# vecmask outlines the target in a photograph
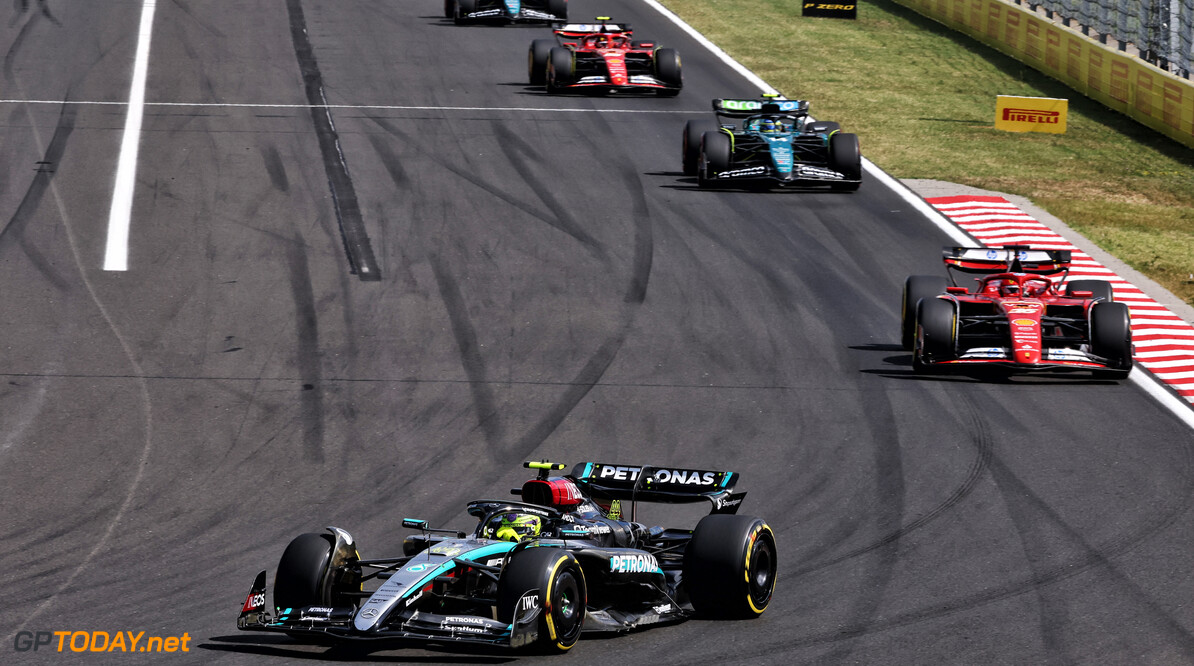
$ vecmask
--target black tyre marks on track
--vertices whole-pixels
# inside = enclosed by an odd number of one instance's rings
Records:
[[[654,257],[653,223],[640,174],[628,167],[621,172],[625,185],[624,194],[632,203],[633,234],[631,263],[621,300],[616,330],[599,344],[560,395],[539,420],[515,441],[509,442],[497,416],[497,403],[490,388],[483,359],[480,355],[474,325],[467,312],[464,296],[445,258],[433,250],[429,258],[471,386],[475,410],[491,456],[495,460],[526,459],[551,435],[600,380],[623,346],[646,296]],[[512,197],[495,185],[488,185],[464,169],[439,155],[424,153],[443,168],[570,237],[587,251],[607,264],[611,262],[611,254],[576,221],[573,214],[545,183],[535,181],[530,184],[551,213],[539,211]],[[526,178],[540,157],[533,146],[495,121],[494,132],[506,155],[512,159],[519,174]],[[408,188],[410,182],[392,151],[378,138],[370,140],[397,188]],[[418,141],[409,141],[403,132],[383,118],[369,117],[389,135],[406,140],[406,148],[418,150]],[[453,498],[442,497],[441,506],[456,507],[472,497],[462,496]],[[606,123],[598,121],[600,130],[611,136],[613,131]],[[628,155],[614,163],[634,164]],[[443,509],[446,517],[457,509]],[[503,472],[497,472],[492,480],[496,481]]]
[[[292,40],[302,76],[312,119],[316,133],[347,257],[352,271],[363,281],[379,281],[381,274],[366,232],[355,190],[325,96],[322,78],[308,35],[301,0],[286,0]]]
[[[62,293],[70,290],[70,281],[62,277],[47,258],[31,243],[26,242],[23,235],[24,228],[35,214],[49,187],[55,165],[61,162],[69,138],[74,128],[77,106],[67,103],[63,103],[54,134],[47,147],[42,161],[48,164],[48,168],[38,170],[14,214],[0,230],[0,247],[12,242],[17,242],[26,256],[43,277]]]
[[[13,78],[13,61],[16,54],[35,25],[42,19],[48,20],[55,25],[62,25],[52,14],[45,0],[37,0],[39,11],[31,15],[29,19],[20,29],[5,56],[3,67],[5,81],[12,82]],[[30,8],[28,0],[18,0],[14,7],[17,13],[9,22],[10,27],[18,23],[20,16],[29,12]]]

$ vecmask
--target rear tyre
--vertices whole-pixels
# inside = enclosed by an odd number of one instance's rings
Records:
[[[528,52],[528,73],[530,85],[545,85],[549,57],[551,50],[557,46],[556,40],[546,39],[537,39],[532,42]]]
[[[476,11],[477,0],[453,0],[455,7],[455,11],[453,15],[454,21],[457,25],[466,23],[469,20],[465,17],[469,14]]]
[[[1109,303],[1114,301],[1113,289],[1111,283],[1103,280],[1076,280],[1066,283],[1066,296],[1072,296],[1075,291],[1090,291],[1095,299],[1101,299]]]
[[[548,5],[548,12],[559,18],[559,20],[566,22],[568,13],[567,0],[549,0]]]
[[[574,61],[572,52],[567,48],[556,46],[549,51],[548,68],[546,75],[546,88],[548,93],[561,93],[567,85],[571,84],[574,78]]]
[[[502,573],[498,583],[497,600],[498,620],[514,623],[518,614],[520,600],[529,592],[537,592],[537,602],[539,610],[537,646],[549,652],[563,652],[569,650],[579,639],[584,620],[587,600],[584,576],[578,563],[572,554],[562,549],[546,547],[528,548],[512,556]]]
[[[957,314],[953,301],[937,298],[925,298],[920,301],[917,307],[917,325],[918,333],[916,347],[913,352],[913,366],[915,371],[922,372],[929,370],[928,361],[939,361],[954,358],[957,354]]]
[[[694,609],[702,616],[717,618],[755,618],[762,614],[769,604],[776,584],[777,560],[775,537],[770,527],[761,519],[749,516],[716,514],[703,517],[695,529],[684,555],[682,581]]]
[[[1092,352],[1108,360],[1109,370],[1097,370],[1093,373],[1096,378],[1123,379],[1129,375],[1132,367],[1132,349],[1129,310],[1127,304],[1115,302],[1098,302],[1091,307],[1090,318],[1090,333]]]
[[[330,590],[325,589],[323,585],[330,564],[333,542],[331,535],[307,533],[294,538],[285,550],[279,562],[273,589],[275,610],[279,615],[287,608],[301,608],[307,606],[326,606],[332,603]]]
[[[861,181],[861,156],[858,138],[855,134],[837,132],[829,138],[829,167],[835,171],[843,174],[848,181]],[[859,188],[860,182],[834,183],[834,189],[846,191],[854,191]]]
[[[701,138],[706,131],[717,131],[717,122],[706,120],[687,120],[684,127],[682,149],[682,171],[685,176],[695,176],[697,173],[700,154]]]
[[[703,188],[714,187],[716,174],[729,168],[732,150],[730,138],[727,134],[721,131],[706,131],[702,136],[698,169],[698,185]]]
[[[904,350],[913,350],[916,336],[916,306],[922,299],[931,298],[946,292],[947,279],[937,276],[915,275],[907,278],[904,285],[901,315],[901,344]]]
[[[678,94],[682,86],[682,75],[680,58],[677,51],[671,48],[660,48],[655,51],[654,63],[656,76],[663,84],[671,87],[666,89],[659,89],[658,94],[662,96],[674,96]]]

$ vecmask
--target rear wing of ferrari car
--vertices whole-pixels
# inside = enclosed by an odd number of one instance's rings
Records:
[[[712,504],[712,513],[736,513],[746,492],[735,493],[734,488],[740,474],[733,472],[654,466],[635,466],[589,462],[576,464],[570,475],[585,494],[597,500],[627,500],[633,503],[644,502],[673,504],[707,502]]]
[[[764,113],[782,113],[797,116],[807,115],[809,111],[809,102],[804,100],[791,100],[774,97],[767,97],[759,99],[727,99],[721,98],[712,100],[713,111],[719,116],[733,118],[743,118],[753,115]]]
[[[575,38],[591,34],[604,33],[618,33],[630,38],[633,33],[631,25],[622,23],[610,23],[603,17],[598,17],[599,23],[581,23],[559,24],[553,25],[553,33],[560,37]]]
[[[1071,259],[1071,252],[1067,250],[1034,249],[1027,245],[1009,245],[996,248],[963,247],[947,246],[943,248],[943,260],[947,268],[967,273],[988,274],[1008,272],[1052,275],[1069,270]]]

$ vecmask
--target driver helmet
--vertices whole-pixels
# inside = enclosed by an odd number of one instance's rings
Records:
[[[542,519],[538,516],[531,514],[511,511],[498,514],[489,520],[485,535],[489,538],[506,541],[517,542],[539,536],[542,528]]]
[[[1020,296],[1021,294],[1021,289],[1020,285],[1016,280],[1008,279],[1002,282],[1000,286],[1000,294],[1005,297]]]
[[[1037,297],[1043,295],[1048,289],[1049,285],[1047,281],[1038,279],[1025,281],[1024,288],[1024,295],[1027,297]]]
[[[604,48],[608,47],[609,43],[608,37],[601,35],[596,38],[595,43],[596,48]]]
[[[776,133],[781,131],[781,127],[773,120],[769,118],[765,118],[760,121],[758,128],[761,133]]]

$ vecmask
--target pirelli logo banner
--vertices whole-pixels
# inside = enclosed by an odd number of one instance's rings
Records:
[[[816,2],[808,0],[802,0],[802,16],[853,19],[857,19],[857,4],[852,2],[841,3],[823,2]]]
[[[996,109],[995,129],[1014,132],[1031,132],[1062,133],[1066,131],[1068,100],[1064,99],[1029,97],[1001,96],[997,97]]]

